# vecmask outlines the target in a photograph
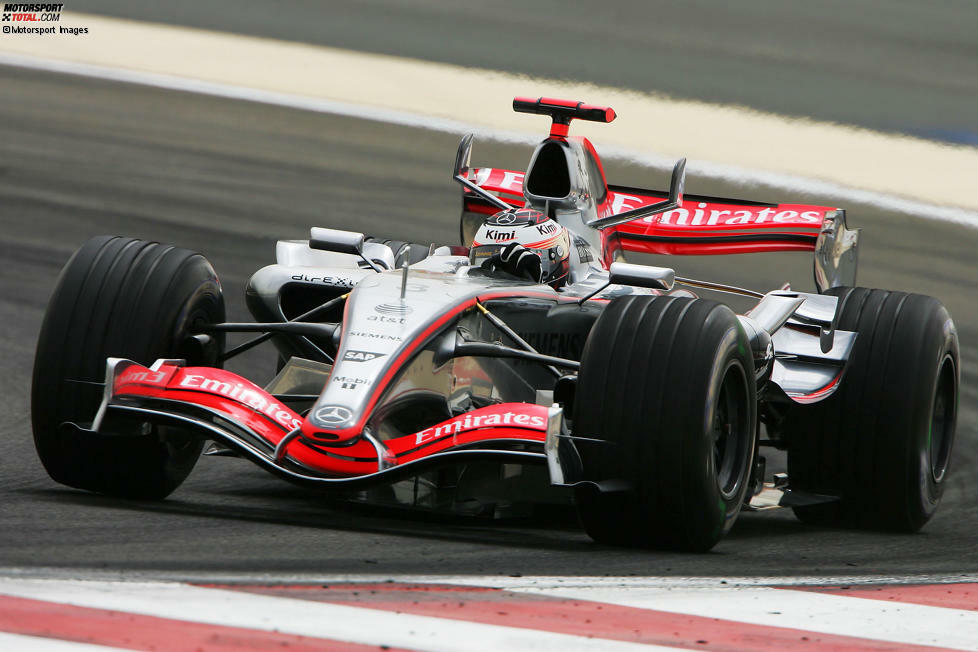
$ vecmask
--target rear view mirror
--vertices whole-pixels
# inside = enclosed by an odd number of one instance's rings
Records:
[[[364,234],[355,232],[316,227],[312,227],[310,231],[309,248],[346,254],[361,255],[364,241]]]

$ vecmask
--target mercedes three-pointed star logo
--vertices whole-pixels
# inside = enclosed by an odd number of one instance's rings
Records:
[[[325,406],[318,409],[314,414],[314,418],[319,422],[326,425],[336,425],[344,423],[350,420],[352,416],[352,411],[342,406]]]

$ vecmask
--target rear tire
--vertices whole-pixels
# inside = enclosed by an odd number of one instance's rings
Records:
[[[189,364],[216,365],[224,340],[218,338],[209,355],[186,343],[196,324],[222,322],[225,315],[221,286],[211,265],[202,255],[167,245],[125,238],[102,236],[87,241],[65,265],[49,303],[37,343],[32,388],[32,420],[36,450],[48,474],[59,483],[86,490],[133,498],[158,499],[170,494],[187,476],[197,461],[204,442],[173,428],[154,428],[146,436],[105,434],[83,437],[58,427],[65,422],[90,424],[102,399],[106,357],[127,358],[147,366],[159,358],[187,358]]]
[[[801,490],[841,497],[839,502],[795,508],[796,516],[811,524],[874,528],[908,532],[917,531],[933,516],[943,494],[953,444],[960,371],[958,338],[948,311],[935,299],[921,295],[862,288],[833,288],[826,293],[840,298],[839,329],[858,332],[847,371],[837,392],[826,400],[809,406],[792,405],[782,427],[787,442],[790,485]]]
[[[366,240],[386,245],[390,248],[394,256],[395,269],[399,269],[406,266],[412,265],[428,257],[429,250],[429,246],[420,244],[388,239],[384,239],[368,236]]]
[[[613,299],[594,325],[583,352],[574,405],[573,431],[576,436],[603,440],[608,443],[577,442],[587,479],[627,481],[630,490],[604,494],[586,486],[577,491],[578,510],[585,529],[592,538],[601,543],[695,551],[709,551],[733,525],[747,493],[756,436],[756,392],[753,363],[746,335],[734,313],[722,304],[702,299],[634,296]]]

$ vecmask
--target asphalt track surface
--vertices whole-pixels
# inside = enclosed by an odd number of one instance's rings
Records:
[[[949,0],[938,3],[913,0],[823,0],[816,2],[773,0],[720,1],[614,0],[590,3],[561,0],[495,0],[488,2],[373,0],[282,0],[272,3],[262,0],[211,1],[188,0],[136,3],[119,0],[77,0],[66,6],[71,10],[324,45],[527,74],[532,76],[584,81],[713,102],[739,104],[786,115],[803,116],[978,145],[978,113],[973,109],[978,90],[978,5],[970,0]],[[479,93],[476,80],[467,92]]]
[[[458,136],[190,94],[0,67],[0,313],[3,372],[0,376],[0,566],[208,573],[418,573],[654,575],[968,574],[978,572],[976,481],[978,454],[978,310],[975,305],[978,230],[879,212],[871,207],[850,205],[850,225],[864,228],[860,283],[870,286],[897,288],[940,296],[955,317],[963,347],[964,371],[957,445],[951,478],[941,511],[922,533],[910,536],[818,529],[800,524],[788,513],[746,514],[710,555],[684,555],[622,550],[595,546],[571,521],[494,523],[429,517],[325,503],[321,496],[287,485],[239,459],[203,458],[187,482],[166,502],[150,503],[113,499],[62,488],[48,478],[34,455],[29,426],[29,391],[34,343],[47,299],[59,270],[74,249],[95,233],[134,235],[199,249],[214,262],[224,284],[232,319],[247,319],[241,295],[250,273],[273,260],[275,238],[303,237],[310,225],[326,225],[424,242],[452,242],[457,227],[458,191],[448,178]],[[809,257],[800,253],[715,259],[671,259],[681,272],[767,290],[788,279],[798,288],[811,288]],[[742,188],[690,178],[687,191],[834,204],[832,197],[788,196],[774,188]],[[523,169],[531,152],[528,147],[477,142],[474,161]],[[664,185],[664,175],[607,160],[608,178],[626,185]],[[230,367],[260,381],[272,374],[272,353],[258,349]]]

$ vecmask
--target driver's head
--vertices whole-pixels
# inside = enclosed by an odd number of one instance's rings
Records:
[[[569,235],[567,229],[541,212],[533,209],[514,209],[496,213],[485,222],[477,231],[470,250],[470,260],[473,265],[479,265],[494,255],[500,254],[506,246],[515,243],[536,254],[541,260],[542,275],[540,282],[549,284],[556,289],[565,283],[569,268]]]

